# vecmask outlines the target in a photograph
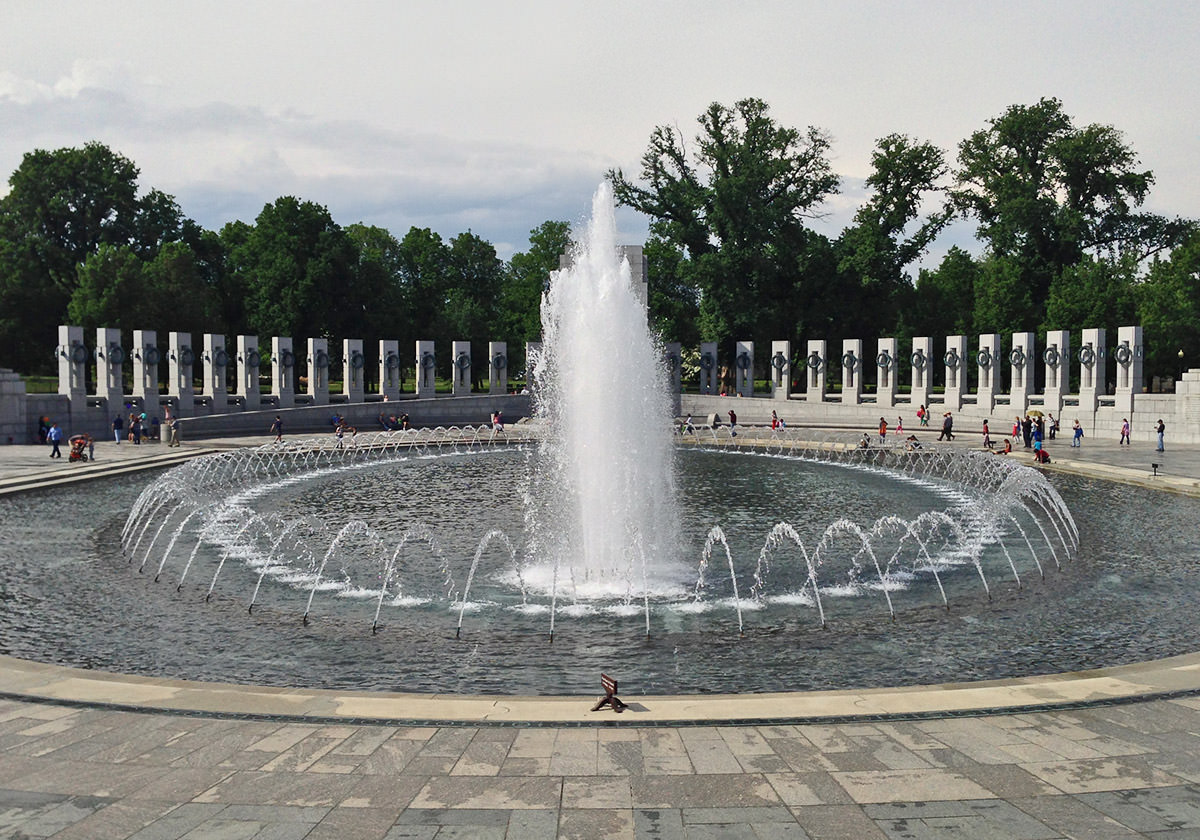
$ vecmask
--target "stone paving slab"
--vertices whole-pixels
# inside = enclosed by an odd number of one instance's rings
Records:
[[[0,837],[160,838],[611,837],[648,838],[764,837],[943,838],[1188,837],[1200,831],[1200,786],[1169,769],[1194,761],[1196,712],[1182,701],[1159,700],[1137,703],[1138,715],[1105,716],[1110,709],[964,718],[913,724],[867,723],[701,727],[693,730],[643,728],[621,731],[619,740],[600,740],[610,731],[548,728],[516,731],[462,726],[413,728],[226,720],[204,722],[155,713],[56,707],[11,699],[0,704],[7,733],[0,749],[0,786]],[[542,764],[529,773],[456,775],[455,768],[474,764],[483,747],[493,766],[590,744],[593,749],[616,745],[627,752],[626,773],[561,774]],[[214,738],[225,743],[221,750],[178,753],[159,749],[131,750],[119,756],[73,750],[90,738],[121,731],[160,734],[165,741]],[[757,758],[775,758],[787,771],[713,773],[688,747],[715,742],[749,745]],[[916,747],[930,767],[838,770],[836,764],[856,756],[899,755]],[[1020,748],[977,762],[972,742],[1052,746],[1055,761],[1026,761]],[[1130,755],[1091,757],[1083,746],[1112,739],[1132,747]],[[294,756],[336,752],[347,762],[334,770]],[[674,758],[673,774],[654,773],[654,759]],[[435,771],[419,760],[424,749],[442,762]]]

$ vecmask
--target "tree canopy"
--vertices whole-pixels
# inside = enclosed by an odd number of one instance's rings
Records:
[[[737,337],[761,342],[913,333],[931,335],[1145,325],[1150,372],[1173,370],[1180,350],[1197,363],[1194,325],[1200,313],[1196,223],[1143,211],[1155,180],[1118,129],[1104,125],[1077,126],[1056,98],[1010,106],[958,144],[956,160],[928,141],[895,132],[878,139],[853,218],[836,236],[817,224],[844,186],[832,167],[833,139],[822,128],[783,126],[761,99],[745,98],[730,106],[714,102],[699,115],[692,135],[668,124],[652,129],[638,178],[610,170],[616,200],[649,216],[649,318],[666,341],[715,340],[724,355]],[[29,152],[9,179],[10,190],[0,200],[0,364],[28,372],[49,371],[56,324],[334,338],[391,338],[509,342],[510,370],[519,370],[524,342],[540,338],[540,299],[571,240],[567,222],[548,220],[530,230],[528,249],[502,261],[493,245],[469,230],[447,237],[425,226],[397,232],[359,223],[341,226],[321,204],[291,195],[266,203],[253,221],[234,220],[215,232],[202,229],[165,191],[140,187],[135,163],[98,142],[79,147]],[[978,248],[950,247],[939,265],[912,272],[954,219],[974,221]]]

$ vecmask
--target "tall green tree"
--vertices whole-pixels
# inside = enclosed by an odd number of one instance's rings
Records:
[[[976,333],[974,306],[976,298],[976,288],[980,283],[981,269],[975,259],[964,249],[953,246],[935,269],[920,270],[916,286],[913,306],[903,313],[901,332],[927,336],[971,335]]]
[[[791,333],[794,326],[782,314],[794,292],[796,265],[802,256],[791,249],[808,241],[800,232],[825,199],[837,192],[839,181],[828,160],[830,141],[827,133],[811,127],[803,131],[777,124],[762,99],[743,99],[731,107],[714,102],[698,119],[700,130],[690,148],[680,131],[668,125],[655,128],[642,161],[641,183],[634,183],[619,170],[609,172],[617,201],[651,216],[651,233],[679,249],[692,264],[692,277],[700,292],[699,321],[702,335],[725,346],[734,335],[765,339]]]
[[[540,306],[543,293],[548,287],[551,273],[559,269],[559,258],[571,247],[571,229],[568,222],[548,220],[530,231],[528,251],[514,253],[508,262],[501,294],[501,321],[509,341],[522,345],[527,342],[540,340],[541,332]],[[523,347],[509,347],[509,354],[516,361],[523,357]]]
[[[1145,362],[1147,372],[1152,375],[1176,375],[1183,369],[1200,368],[1200,332],[1195,328],[1200,321],[1200,233],[1194,233],[1168,256],[1155,259],[1150,266],[1145,278],[1136,288],[1138,322],[1144,326],[1147,350]]]
[[[504,266],[491,243],[468,231],[451,238],[449,246],[450,268],[453,280],[447,291],[445,314],[445,321],[450,340],[469,340],[473,347],[473,381],[478,386],[488,371],[487,341],[496,338],[495,331],[499,314],[501,293],[504,283]]]
[[[367,306],[353,281],[355,255],[352,243],[323,206],[291,197],[282,197],[265,206],[250,229],[230,228],[227,238],[234,243],[230,251],[229,270],[237,276],[234,285],[245,291],[245,321],[250,330],[259,335],[296,337],[344,336],[358,331]]]
[[[1070,266],[1078,264],[1085,254],[1132,255],[1139,260],[1177,243],[1189,224],[1138,212],[1154,180],[1151,172],[1139,168],[1136,155],[1116,128],[1093,124],[1078,129],[1057,99],[1043,99],[1031,106],[1015,105],[960,144],[954,198],[957,208],[979,222],[978,234],[994,256],[1005,261],[1005,277],[1014,271],[1029,297],[1030,309],[1019,312],[1020,321],[995,324],[1002,330],[1015,329],[1044,321],[1051,285]]]
[[[869,334],[874,331],[889,331],[897,325],[899,314],[910,300],[913,284],[905,269],[923,255],[930,244],[951,219],[953,210],[941,205],[922,219],[923,204],[940,191],[940,181],[948,172],[944,153],[934,145],[899,134],[893,134],[879,140],[872,156],[873,171],[865,181],[870,194],[838,241],[839,271],[850,275],[845,285],[847,294],[841,301],[852,315],[844,325],[852,335]]]

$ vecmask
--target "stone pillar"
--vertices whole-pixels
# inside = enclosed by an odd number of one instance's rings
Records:
[[[161,353],[157,346],[156,331],[133,330],[133,395],[140,399],[147,419],[158,415],[160,408],[158,378]]]
[[[1036,338],[1033,332],[1013,333],[1012,348],[1008,357],[1011,371],[1010,406],[1015,415],[1023,417],[1029,407],[1029,398],[1035,389],[1034,376],[1036,361]]]
[[[717,394],[718,358],[716,342],[702,342],[700,346],[700,394]]]
[[[417,340],[415,347],[416,379],[416,395],[420,398],[431,398],[435,396],[435,390],[436,360],[434,342],[426,340]]]
[[[963,398],[969,389],[968,382],[969,361],[967,347],[967,337],[963,335],[947,336],[947,349],[942,360],[945,367],[945,409],[955,412],[960,411],[964,403]]]
[[[826,340],[808,340],[807,345],[807,351],[806,361],[807,369],[806,402],[824,402],[826,395],[826,382],[825,367],[827,363]]]
[[[238,335],[237,342],[238,389],[246,411],[254,411],[261,409],[261,393],[259,383],[261,360],[257,336]]]
[[[347,398],[347,403],[361,403],[365,401],[365,358],[362,339],[343,339],[343,387],[342,392]]]
[[[862,381],[864,369],[862,361],[862,339],[844,339],[842,345],[842,353],[840,357],[840,363],[842,378],[842,403],[846,405],[859,405],[862,401]]]
[[[1143,384],[1143,371],[1144,351],[1142,326],[1123,326],[1118,329],[1118,342],[1112,354],[1116,361],[1116,376],[1115,405],[1116,411],[1124,416],[1132,416],[1134,405],[1134,395],[1142,392]]]
[[[58,362],[59,394],[68,396],[72,413],[82,417],[86,408],[87,386],[87,365],[89,354],[84,342],[83,327],[60,325],[58,330],[59,340],[56,355]]]
[[[452,396],[459,396],[470,395],[472,388],[472,364],[471,345],[470,341],[458,340],[452,342]]]
[[[20,376],[11,370],[0,368],[0,442],[5,444],[26,443],[29,439],[30,426],[28,412],[26,387]]]
[[[896,338],[879,338],[878,343],[878,349],[875,365],[877,372],[877,402],[880,407],[893,407],[896,403],[898,360],[898,343]]]
[[[531,394],[536,394],[537,388],[536,374],[542,352],[542,342],[526,342],[526,391]]]
[[[1094,413],[1099,406],[1099,396],[1108,393],[1105,381],[1106,361],[1106,333],[1104,329],[1089,328],[1083,330],[1082,345],[1077,355],[1080,365],[1080,391],[1079,408],[1081,412]]]
[[[1060,420],[1064,404],[1064,397],[1069,391],[1070,353],[1070,332],[1066,330],[1056,330],[1047,332],[1046,341],[1047,345],[1042,357],[1045,368],[1044,410]]]
[[[497,342],[493,341],[488,344],[489,374],[488,393],[494,395],[507,393],[508,375],[507,370],[508,366],[507,347],[506,342]]]
[[[980,412],[991,415],[996,405],[996,395],[1002,391],[1001,373],[1002,369],[1001,339],[999,334],[981,334],[979,339],[980,347],[975,359],[978,373],[978,394],[977,401]]]
[[[735,371],[735,392],[742,397],[751,397],[753,393],[754,361],[754,343],[750,341],[737,341],[735,347],[734,367]]]
[[[203,338],[205,370],[205,392],[210,396],[212,403],[212,413],[217,414],[226,413],[228,406],[227,379],[227,369],[231,361],[230,355],[226,349],[224,335],[205,334]]]
[[[123,370],[126,354],[121,345],[121,333],[120,329],[100,327],[96,332],[97,396],[104,398],[109,421],[124,409]]]
[[[401,378],[399,348],[399,342],[395,340],[384,340],[379,341],[379,392],[385,400],[394,401],[399,400]]]
[[[771,347],[770,373],[771,377],[771,396],[778,400],[787,400],[790,393],[791,385],[791,341],[773,341]]]
[[[664,359],[668,380],[668,391],[671,397],[673,414],[679,414],[681,409],[682,376],[681,353],[681,344],[677,342],[667,343],[664,349]]]
[[[331,362],[328,350],[328,340],[323,338],[308,338],[306,359],[308,367],[308,378],[306,390],[312,405],[327,405],[329,401],[329,395],[330,383],[329,374]]]
[[[280,409],[295,407],[295,358],[293,350],[292,337],[272,337],[272,394],[276,399],[277,405]]]
[[[191,333],[169,332],[169,361],[168,394],[175,399],[177,410],[177,416],[191,416],[194,412],[194,376],[195,352],[191,346]]]
[[[931,381],[933,365],[932,350],[933,343],[931,337],[914,337],[913,342],[913,351],[910,357],[911,371],[911,405],[924,406],[928,412],[930,407],[929,398],[931,390]]]

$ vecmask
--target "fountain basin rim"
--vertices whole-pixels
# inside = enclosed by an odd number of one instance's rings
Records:
[[[0,698],[68,706],[239,719],[385,724],[406,722],[434,725],[506,726],[681,725],[720,722],[735,724],[897,720],[1012,713],[1116,704],[1200,694],[1200,651],[1167,658],[1093,670],[984,681],[847,690],[739,694],[626,696],[635,707],[620,717],[608,712],[589,713],[591,695],[565,696],[469,695],[339,691],[194,681],[88,670],[0,655]],[[1156,490],[1200,497],[1200,481],[1184,476],[1149,479],[1136,470],[1092,462],[1060,459],[1043,471],[1058,471]],[[123,463],[118,470],[78,470],[68,479],[71,483],[172,466],[198,456],[257,446],[210,446],[195,442],[173,457]],[[743,435],[737,442],[676,442],[713,450],[761,451],[773,444],[771,437]],[[1,495],[63,484],[63,475],[43,474],[0,485]],[[505,444],[535,442],[513,435]]]
[[[1070,709],[1200,695],[1200,651],[1176,656],[1102,669],[997,680],[854,690],[696,695],[625,695],[630,708],[619,717],[610,711],[590,712],[595,696],[526,696],[427,694],[300,689],[170,679],[94,671],[0,656],[0,698],[65,706],[177,715],[290,722],[388,725],[487,726],[655,726],[705,724],[753,725],[925,719]]]

